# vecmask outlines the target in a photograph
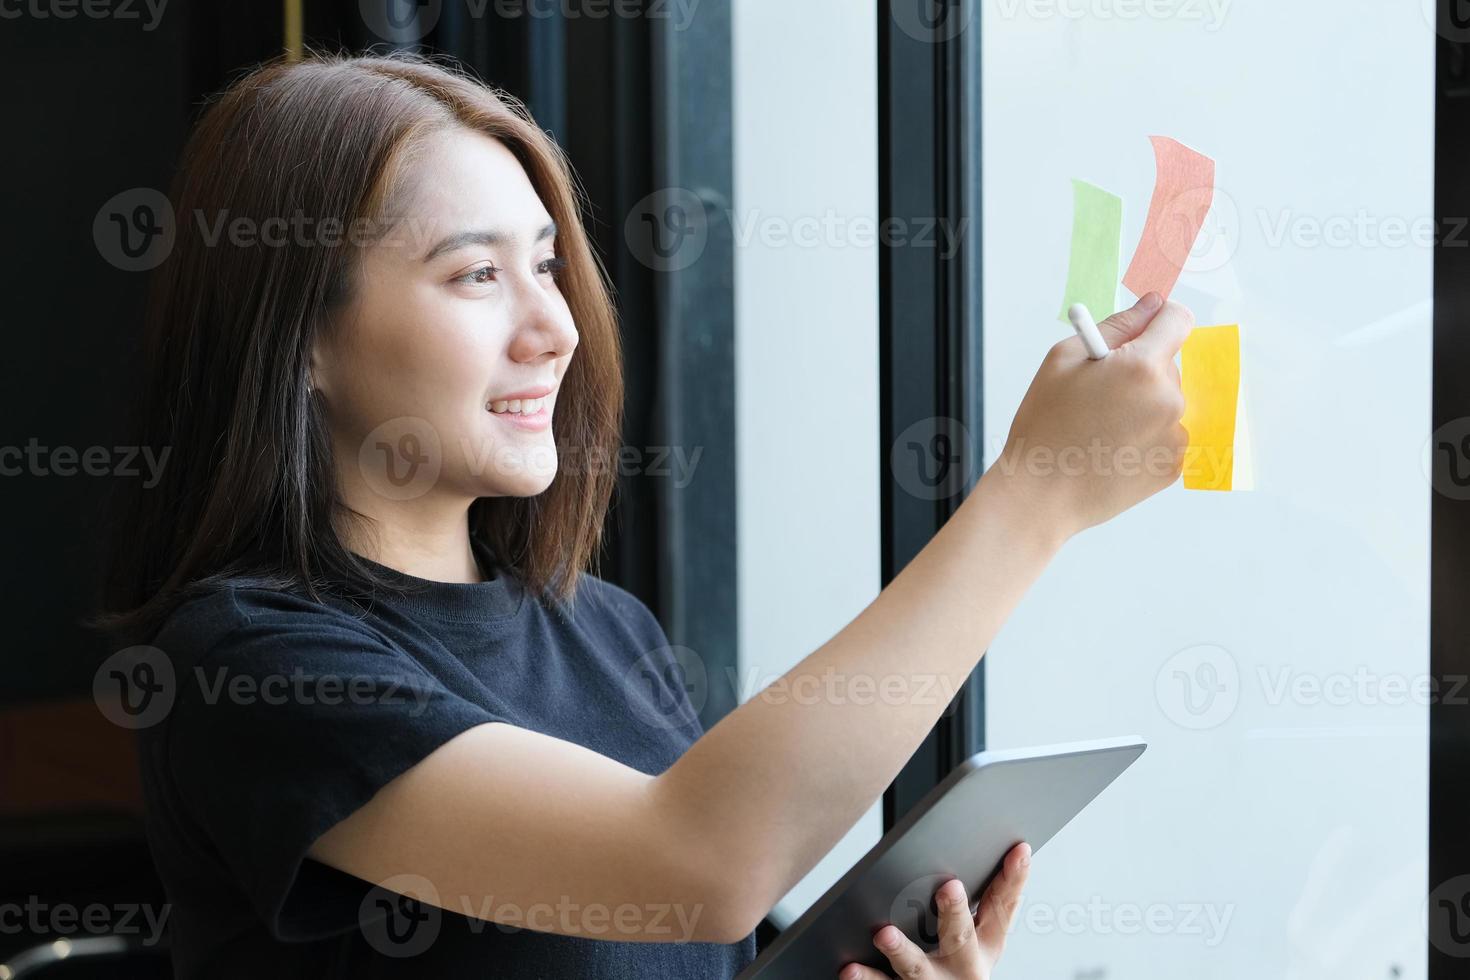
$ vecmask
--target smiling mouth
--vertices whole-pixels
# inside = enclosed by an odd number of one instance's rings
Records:
[[[548,402],[547,396],[529,399],[520,399],[493,401],[487,404],[487,408],[492,414],[503,415],[520,415],[529,416],[539,414]]]

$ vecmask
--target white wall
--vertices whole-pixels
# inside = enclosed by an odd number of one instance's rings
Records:
[[[1204,324],[1241,323],[1257,490],[1223,495],[1173,489],[1069,544],[987,653],[988,739],[996,748],[1139,732],[1152,746],[1134,768],[1041,852],[1007,954],[1007,975],[1032,978],[1379,980],[1425,976],[1424,883],[1427,877],[1427,707],[1413,692],[1428,676],[1428,487],[1419,462],[1429,434],[1431,249],[1402,239],[1432,218],[1433,36],[1417,2],[1284,3],[1279,0],[1215,2],[1132,4],[1133,20],[1104,14],[1127,6],[1099,0],[984,4],[985,408],[991,457],[1042,354],[1066,329],[1055,320],[1066,272],[1072,177],[1084,178],[1125,197],[1124,265],[1138,239],[1155,174],[1148,134],[1169,134],[1217,158],[1219,191],[1206,242],[1176,291]]]
[[[877,274],[876,17],[855,15],[850,0],[741,0],[733,5],[735,170],[734,179],[740,670],[740,699],[745,701],[837,632],[879,592],[878,313]],[[778,907],[774,916],[787,922],[806,908],[881,836],[881,807],[877,805]]]

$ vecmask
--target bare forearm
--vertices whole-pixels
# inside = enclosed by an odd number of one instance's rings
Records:
[[[739,895],[762,913],[799,881],[881,795],[933,726],[1023,594],[1049,562],[1063,539],[1013,481],[989,473],[946,525],[877,598],[844,629],[775,682],[722,719],[660,778],[655,790],[687,829],[694,826],[729,872],[747,885]]]

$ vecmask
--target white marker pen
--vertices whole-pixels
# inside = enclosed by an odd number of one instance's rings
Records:
[[[1087,350],[1090,359],[1098,360],[1106,357],[1110,350],[1086,306],[1080,302],[1071,306],[1068,312],[1069,319],[1079,337]]]

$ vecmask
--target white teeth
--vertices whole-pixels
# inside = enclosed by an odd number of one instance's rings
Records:
[[[491,402],[488,407],[492,413],[501,414],[521,414],[530,415],[535,414],[541,410],[545,402],[545,398],[525,399],[501,400]]]

